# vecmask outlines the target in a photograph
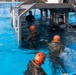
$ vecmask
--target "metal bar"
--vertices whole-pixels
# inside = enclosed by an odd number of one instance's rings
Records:
[[[35,4],[31,4],[26,10],[22,12],[19,16],[20,17],[24,14],[28,12],[29,10],[33,8]]]

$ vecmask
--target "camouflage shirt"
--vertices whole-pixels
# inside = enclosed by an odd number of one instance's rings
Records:
[[[28,69],[25,71],[24,75],[47,75],[43,69],[39,66],[34,63],[34,61],[30,61],[28,65]]]
[[[54,56],[57,57],[59,56],[60,52],[63,52],[64,51],[64,47],[61,42],[53,42],[53,41],[50,43],[48,43],[49,53]]]

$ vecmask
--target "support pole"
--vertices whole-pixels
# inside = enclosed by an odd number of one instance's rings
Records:
[[[56,12],[54,12],[54,23],[56,23]]]
[[[51,12],[51,21],[53,25],[54,22],[54,12]]]
[[[40,14],[42,18],[43,15],[43,11],[44,10],[40,9]]]
[[[18,43],[19,47],[21,47],[22,41],[22,36],[20,35],[22,35],[21,31],[22,33],[21,28],[22,28],[21,25],[21,17],[18,17]]]
[[[56,24],[58,24],[58,14],[56,12]]]
[[[46,9],[43,11],[45,12],[45,16],[48,17],[48,10]]]
[[[51,12],[51,10],[49,10],[50,14],[50,19],[52,19]]]
[[[68,13],[65,13],[65,24],[68,24]]]

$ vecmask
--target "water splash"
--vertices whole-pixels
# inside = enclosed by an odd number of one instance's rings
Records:
[[[60,58],[62,59],[66,69],[68,73],[71,73],[76,71],[76,61],[75,63],[76,59],[76,51],[72,50],[74,49],[65,48],[65,52],[64,52],[60,54]]]

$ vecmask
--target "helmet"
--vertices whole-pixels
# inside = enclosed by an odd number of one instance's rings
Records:
[[[42,64],[43,64],[46,57],[44,53],[42,52],[38,52],[35,56],[34,60],[36,64],[40,66]]]
[[[53,41],[56,42],[60,41],[60,36],[59,35],[56,35],[53,37]]]
[[[31,25],[29,29],[31,30],[29,31],[35,31],[36,29],[34,25]]]

